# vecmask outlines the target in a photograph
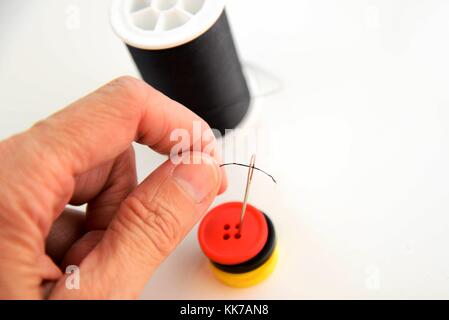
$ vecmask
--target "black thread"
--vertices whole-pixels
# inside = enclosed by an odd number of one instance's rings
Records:
[[[225,163],[220,165],[220,167],[231,165],[243,166],[244,167],[250,168],[250,165],[248,165],[240,163],[235,162],[231,162],[229,163]],[[270,177],[273,181],[273,182],[277,184],[277,182],[273,176],[265,171],[261,169],[254,166],[253,169],[257,170],[261,172]]]
[[[225,11],[223,12],[214,25],[196,39],[176,47],[158,50],[146,50],[126,45],[143,79],[172,99],[179,102],[193,111],[206,121],[211,128],[218,129],[223,135],[226,129],[235,128],[245,115],[249,107],[250,101],[250,94],[237,53]]]

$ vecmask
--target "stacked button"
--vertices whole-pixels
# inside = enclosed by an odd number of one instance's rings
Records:
[[[224,283],[233,287],[248,287],[259,283],[267,278],[274,270],[277,260],[276,237],[273,224],[268,216],[249,204],[247,204],[243,225],[240,227],[240,218],[242,207],[242,202],[228,202],[220,205],[209,211],[200,224],[198,234],[199,242],[202,249],[211,262],[211,268],[215,276]]]

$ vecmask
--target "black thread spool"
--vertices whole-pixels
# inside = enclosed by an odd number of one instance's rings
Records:
[[[183,104],[204,119],[213,128],[218,129],[222,133],[227,129],[235,128],[246,114],[250,101],[250,93],[242,71],[224,8],[224,0],[114,0],[111,11],[111,22],[116,33],[125,43],[143,79],[150,84],[171,98]]]

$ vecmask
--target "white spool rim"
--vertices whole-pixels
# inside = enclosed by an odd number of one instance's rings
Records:
[[[208,30],[218,19],[223,11],[226,0],[113,0],[111,8],[110,17],[112,27],[116,34],[128,45],[142,49],[153,50],[166,49],[178,46],[189,42],[198,37]]]

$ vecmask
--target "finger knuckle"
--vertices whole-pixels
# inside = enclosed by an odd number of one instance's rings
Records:
[[[160,257],[165,257],[171,253],[179,241],[181,236],[181,226],[174,211],[170,206],[159,200],[155,199],[149,202],[143,201],[137,197],[133,196],[129,196],[122,204],[122,210],[120,215],[121,223],[128,230],[132,230],[133,233],[138,232],[142,234],[144,241],[141,243],[147,248],[152,247]]]
[[[142,107],[148,98],[149,86],[140,80],[129,76],[122,76],[115,79],[110,82],[99,91],[99,93],[104,104],[108,105],[109,113],[120,118],[124,119],[128,118],[134,120],[139,119],[143,111]]]
[[[129,76],[121,76],[111,81],[108,85],[114,87],[118,89],[124,89],[132,93],[133,91],[142,87],[142,81],[136,78]]]
[[[117,78],[110,82],[106,87],[112,90],[119,96],[125,97],[128,101],[141,102],[144,97],[145,99],[145,93],[148,87],[145,83],[138,79],[128,76],[124,76]]]
[[[6,155],[11,152],[14,148],[15,145],[17,145],[16,140],[17,140],[17,136],[12,136],[7,139],[0,141],[0,152],[1,158],[2,160],[6,159]]]

